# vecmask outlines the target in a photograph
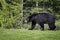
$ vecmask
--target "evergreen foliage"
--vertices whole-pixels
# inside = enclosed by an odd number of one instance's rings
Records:
[[[27,16],[35,12],[48,12],[54,15],[55,17],[56,15],[56,19],[60,19],[60,0],[23,0],[23,3],[22,3],[22,0],[0,0],[0,27],[5,28],[21,28],[22,27],[21,24],[21,18],[22,18],[21,14],[22,8],[22,4],[23,4],[23,20],[24,18],[23,22],[23,24]]]

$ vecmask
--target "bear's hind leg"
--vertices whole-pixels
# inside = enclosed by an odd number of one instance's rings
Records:
[[[49,24],[49,28],[51,29],[48,30],[53,30],[57,27],[53,24]]]
[[[42,27],[39,28],[42,30],[44,30],[44,24],[38,24]]]

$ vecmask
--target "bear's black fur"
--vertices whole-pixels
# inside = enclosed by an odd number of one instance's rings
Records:
[[[27,17],[27,22],[32,22],[31,28],[28,29],[31,30],[35,27],[36,23],[38,23],[41,27],[42,30],[44,30],[44,24],[48,24],[49,25],[49,29],[52,30],[54,30],[56,28],[55,23],[55,19],[51,14],[47,13],[33,13],[33,14]]]

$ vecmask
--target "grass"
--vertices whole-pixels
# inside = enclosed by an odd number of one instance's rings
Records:
[[[0,29],[0,40],[60,40],[60,30],[57,30],[53,31],[51,30],[52,31],[47,30],[42,31],[40,30],[31,30],[19,29]]]
[[[53,30],[47,30],[48,28],[47,29],[48,25],[45,25],[45,30],[43,31],[36,29],[37,30],[33,30],[21,29],[4,29],[0,28],[0,40],[60,40],[60,20],[56,21],[56,26],[57,26],[56,30],[52,31]]]

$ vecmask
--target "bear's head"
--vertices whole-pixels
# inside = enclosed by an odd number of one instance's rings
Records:
[[[27,20],[27,24],[29,22],[31,22],[31,16],[28,16],[26,20]]]

